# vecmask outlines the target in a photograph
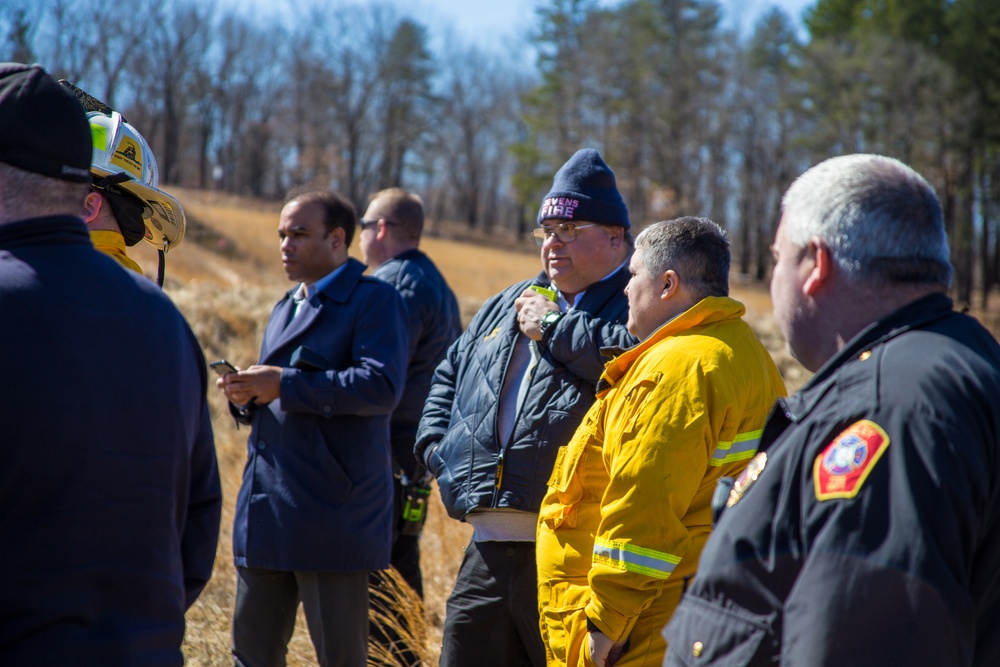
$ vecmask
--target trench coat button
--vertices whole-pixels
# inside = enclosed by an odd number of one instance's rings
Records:
[[[700,657],[704,649],[704,644],[700,641],[695,641],[692,648],[692,653],[693,657]]]
[[[262,451],[266,449],[267,445],[265,441],[258,441],[257,446],[258,451]]]
[[[328,405],[324,405],[322,409],[323,414],[325,415],[329,415],[333,412],[332,407],[333,406]]]

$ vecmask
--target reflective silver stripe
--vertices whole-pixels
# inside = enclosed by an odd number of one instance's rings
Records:
[[[593,556],[594,562],[623,570],[661,579],[668,578],[682,558],[627,543],[604,540],[597,538],[594,545]]]
[[[733,442],[719,442],[709,461],[709,465],[718,466],[733,462],[752,458],[758,449],[763,429],[736,435]]]

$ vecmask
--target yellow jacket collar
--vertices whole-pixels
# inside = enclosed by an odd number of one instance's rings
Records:
[[[745,306],[740,302],[730,297],[709,296],[704,298],[687,310],[662,325],[646,339],[612,359],[606,365],[598,386],[600,390],[609,388],[621,379],[637,358],[650,348],[667,338],[698,327],[710,325],[724,320],[741,318],[745,313]]]
[[[127,256],[125,240],[122,234],[118,232],[106,230],[90,231],[91,241],[96,249],[114,259],[120,264],[126,268],[141,274],[143,273],[140,266],[137,263]]]

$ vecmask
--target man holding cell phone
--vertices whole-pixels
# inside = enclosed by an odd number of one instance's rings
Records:
[[[247,463],[236,506],[233,541],[238,580],[233,629],[233,653],[237,665],[283,665],[300,599],[320,665],[365,666],[368,629],[368,571],[388,567],[393,515],[388,420],[404,388],[408,346],[404,305],[394,287],[363,274],[366,266],[347,255],[356,227],[356,210],[346,199],[332,192],[312,192],[294,196],[281,211],[278,229],[283,266],[289,279],[300,283],[276,304],[264,333],[259,363],[240,371],[227,373],[216,381],[238,422],[251,425]]]
[[[595,149],[583,149],[574,154],[555,175],[552,188],[541,203],[533,236],[539,248],[542,273],[511,286],[486,302],[437,368],[417,434],[415,454],[436,477],[444,505],[452,517],[472,524],[474,531],[448,604],[442,642],[441,667],[544,666],[546,658],[540,631],[536,587],[535,540],[538,512],[559,447],[567,443],[595,398],[594,388],[604,367],[603,346],[630,347],[637,340],[627,331],[628,303],[623,291],[629,279],[628,264],[633,245],[627,208],[617,188],[614,173]]]

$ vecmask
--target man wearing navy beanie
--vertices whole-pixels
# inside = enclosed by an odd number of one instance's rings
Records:
[[[488,300],[437,368],[418,431],[414,453],[436,477],[442,500],[451,517],[472,524],[474,532],[448,603],[440,667],[544,666],[546,657],[539,626],[535,555],[535,536],[538,513],[558,451],[567,443],[595,399],[595,386],[604,368],[603,346],[629,347],[638,341],[627,331],[628,303],[623,291],[629,279],[628,264],[633,245],[627,208],[618,190],[614,174],[596,149],[581,149],[561,167],[541,205],[533,235],[540,248],[542,270],[536,277],[513,285]]]
[[[595,149],[581,149],[556,173],[551,191],[544,199],[537,218],[538,225],[543,225],[546,220],[581,220],[617,227],[630,228],[627,208],[617,188],[615,175]]]

